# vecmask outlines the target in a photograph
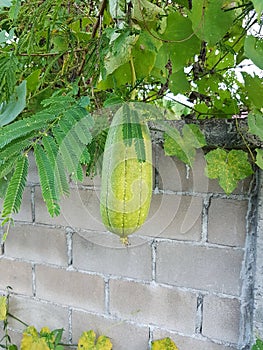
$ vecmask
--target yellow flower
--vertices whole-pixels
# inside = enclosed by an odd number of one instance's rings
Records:
[[[112,348],[112,344],[109,338],[105,336],[99,336],[96,343],[96,335],[94,331],[90,330],[91,331],[83,332],[79,340],[77,350],[111,350]]]
[[[174,342],[169,338],[168,337],[163,339],[155,341],[152,343],[152,347],[151,350],[179,350],[176,346]]]

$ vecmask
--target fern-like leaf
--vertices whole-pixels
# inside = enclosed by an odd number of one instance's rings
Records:
[[[52,166],[54,168],[55,184],[55,190],[56,188],[58,199],[61,194],[64,194],[68,195],[69,193],[69,188],[68,179],[65,170],[61,155],[58,151],[58,147],[55,141],[52,137],[48,135],[43,138],[42,141],[44,148]]]
[[[17,156],[21,154],[21,152],[31,145],[32,142],[30,138],[28,137],[24,138],[19,138],[16,140],[14,140],[11,142],[1,150],[0,157],[0,164],[4,163],[5,162],[9,159],[15,156]],[[33,135],[29,135],[32,136],[33,138]]]
[[[14,90],[16,83],[17,59],[12,55],[11,56],[7,55],[2,55],[0,58],[0,91],[3,91],[5,94],[5,99],[8,100],[11,95],[14,91]]]
[[[40,182],[43,198],[46,204],[49,214],[53,217],[60,214],[60,208],[58,204],[57,192],[55,187],[55,183],[54,168],[51,163],[44,150],[39,144],[36,144],[34,148],[34,152],[37,166],[40,180]]]
[[[3,209],[2,216],[4,218],[9,218],[13,213],[17,213],[19,210],[21,205],[23,192],[25,187],[28,170],[28,165],[29,165],[27,156],[21,156],[17,161],[14,173],[8,185],[3,205]]]
[[[46,111],[42,111],[37,113],[31,117],[26,118],[22,120],[19,120],[0,129],[0,149],[4,147],[12,141],[29,134],[32,132],[36,132],[43,129],[48,123],[54,120],[57,116]]]

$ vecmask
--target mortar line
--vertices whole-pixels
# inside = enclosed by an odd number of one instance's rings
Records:
[[[33,297],[36,297],[36,277],[35,268],[35,264],[32,264],[32,291]]]
[[[73,336],[72,321],[72,309],[73,308],[69,307],[68,312],[68,321],[69,331],[68,340],[71,345],[72,343]]]
[[[104,291],[105,313],[106,315],[110,315],[110,296],[109,279],[110,281],[109,277],[105,277],[104,280],[105,283],[104,287]]]
[[[199,295],[197,297],[197,307],[196,311],[195,328],[195,334],[202,334],[203,316],[203,310],[204,294],[203,296],[200,292]]]
[[[207,195],[205,199],[204,197],[203,203],[202,216],[202,226],[201,231],[202,229],[201,236],[201,242],[204,243],[208,243],[208,213],[211,202],[212,195]]]
[[[151,346],[153,339],[153,330],[151,326],[149,326],[149,339],[148,344],[149,350],[151,350]]]
[[[31,186],[31,209],[32,223],[35,223],[35,186]]]
[[[156,266],[157,250],[157,242],[154,240],[153,240],[151,245],[152,249],[152,281],[156,282]]]
[[[66,237],[67,251],[68,263],[68,267],[71,267],[73,263],[73,234],[74,232],[71,227],[66,227]]]

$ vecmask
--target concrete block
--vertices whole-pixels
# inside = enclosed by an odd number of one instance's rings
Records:
[[[76,343],[83,332],[88,330],[93,329],[97,335],[104,335],[109,336],[113,345],[113,349],[124,350],[137,350],[141,349],[143,350],[148,348],[149,331],[148,327],[142,327],[119,320],[115,320],[105,317],[84,312],[73,310],[72,313],[72,324],[73,342]]]
[[[141,324],[152,324],[160,326],[164,326],[168,329],[179,331],[188,334],[192,334],[194,329],[196,306],[197,303],[195,294],[186,291],[182,291],[175,288],[168,288],[156,285],[157,284],[142,284],[130,281],[110,280],[110,312],[112,315],[122,319],[143,323]]]
[[[239,295],[241,286],[240,274],[242,265],[243,255],[243,250],[235,250],[226,247],[225,249],[204,246],[200,246],[174,242],[160,242],[157,247],[156,270],[156,282],[165,283],[174,285],[224,293],[234,295]]]
[[[51,330],[64,328],[63,337],[67,341],[69,337],[69,315],[68,308],[37,300],[33,299],[26,298],[19,296],[11,296],[10,301],[10,313],[14,315],[26,323],[35,327],[39,332],[42,327],[49,327]],[[10,318],[10,327],[13,329],[23,331],[26,327],[14,319]]]
[[[89,230],[97,230],[104,231],[106,230],[101,222],[99,204],[99,192],[91,190],[77,189],[71,189],[70,196],[61,200],[61,213],[58,217],[50,218],[44,203],[41,192],[40,187],[36,188],[35,199],[36,206],[35,213],[37,223],[54,224],[58,225],[69,226],[73,228],[81,228]]]
[[[91,311],[104,311],[104,282],[102,277],[79,272],[45,266],[37,265],[36,268],[36,297],[60,304],[78,307]]]
[[[234,246],[238,246],[243,247],[245,243],[246,233],[246,217],[248,206],[247,200],[240,201],[229,199],[212,198],[208,214],[208,241],[212,243]]]
[[[137,237],[130,236],[130,245],[126,247],[120,242],[119,236],[115,235],[94,233],[87,233],[81,232],[80,234],[76,233],[73,236],[73,266],[80,269],[118,276],[122,276],[141,279],[150,281],[152,278],[152,262],[151,243]]]
[[[146,222],[138,232],[138,234],[154,237],[169,238],[179,240],[190,240],[199,241],[201,237],[201,227],[202,205],[202,198],[198,197],[176,195],[174,194],[163,194],[153,195],[149,216],[146,221]]]
[[[41,262],[59,265],[66,266],[68,261],[67,252],[66,232],[63,230],[50,227],[28,224],[20,224],[16,223],[14,227],[12,227],[6,241],[5,248],[6,256],[14,257],[37,262]]]
[[[210,340],[201,337],[197,335],[192,337],[182,336],[184,335],[179,335],[173,332],[169,332],[164,330],[158,329],[154,329],[153,332],[153,340],[163,339],[164,338],[168,337],[174,341],[179,350],[187,350],[191,349],[196,350],[237,350],[238,348],[236,347],[219,344]]]
[[[12,287],[14,293],[18,293],[28,295],[32,295],[32,268],[31,264],[21,261],[17,261],[5,258],[3,255],[0,259],[0,289],[4,290],[8,286]]]
[[[203,335],[213,339],[216,339],[233,343],[238,343],[239,335],[240,309],[240,301],[237,299],[223,298],[211,295],[204,297],[203,314],[203,325],[202,329]]]
[[[35,158],[33,152],[29,152],[28,157],[29,163],[29,167],[27,181],[28,184],[38,184],[40,183],[38,174],[38,170],[36,165]]]

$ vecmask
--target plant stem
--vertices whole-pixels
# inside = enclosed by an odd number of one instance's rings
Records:
[[[8,312],[7,315],[8,316],[12,318],[22,324],[26,327],[30,326],[29,325],[17,317],[12,314]]]

